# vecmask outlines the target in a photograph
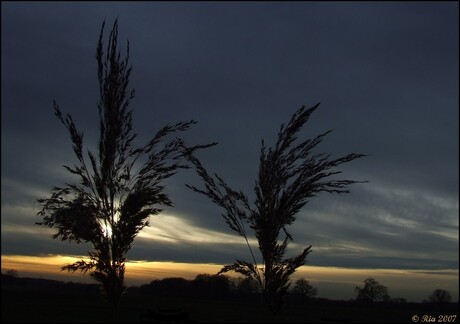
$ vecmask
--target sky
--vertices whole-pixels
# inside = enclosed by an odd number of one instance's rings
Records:
[[[370,155],[340,166],[344,178],[369,182],[351,185],[351,194],[337,195],[322,193],[308,202],[289,229],[295,240],[288,248],[289,256],[298,253],[306,246],[313,245],[307,264],[296,273],[319,287],[318,295],[330,298],[354,298],[354,286],[371,276],[388,287],[390,295],[418,301],[437,288],[447,289],[458,301],[459,237],[459,76],[458,2],[45,2],[1,2],[1,236],[2,271],[12,268],[45,276],[56,275],[65,258],[84,256],[90,247],[51,239],[54,230],[36,224],[40,207],[36,199],[49,197],[52,187],[74,180],[62,166],[76,161],[67,132],[53,114],[53,99],[64,113],[71,113],[78,128],[84,132],[86,146],[93,150],[98,138],[98,95],[96,47],[102,22],[106,20],[106,33],[118,16],[120,46],[124,54],[126,40],[130,42],[131,85],[137,92],[131,105],[137,146],[143,145],[164,125],[193,119],[199,122],[182,135],[190,145],[218,141],[218,145],[196,154],[210,173],[216,172],[234,189],[242,190],[253,200],[261,141],[274,146],[280,125],[287,122],[298,108],[322,103],[299,134],[300,139],[311,138],[329,129],[334,129],[316,149],[337,158],[351,152]],[[192,170],[184,170],[166,182],[167,191],[175,206],[150,219],[150,226],[140,233],[128,255],[127,277],[148,283],[156,274],[155,265],[174,266],[177,271],[163,271],[163,276],[174,273],[185,277],[250,257],[244,240],[229,229],[221,216],[222,211],[205,197],[186,188],[185,183],[201,187],[201,181]],[[249,241],[258,249],[253,235]],[[141,272],[142,265],[151,267]]]

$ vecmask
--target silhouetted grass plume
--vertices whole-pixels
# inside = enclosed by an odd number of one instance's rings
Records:
[[[61,270],[89,272],[91,277],[97,281],[102,287],[107,299],[116,311],[121,296],[125,289],[124,279],[126,254],[132,247],[135,237],[144,227],[149,225],[149,217],[161,212],[161,206],[172,206],[172,202],[165,190],[164,180],[174,175],[178,170],[188,168],[184,155],[216,144],[198,145],[189,148],[181,138],[167,139],[174,133],[185,131],[196,122],[193,120],[165,126],[158,131],[148,143],[137,148],[132,144],[137,135],[133,132],[132,111],[127,108],[134,97],[134,89],[129,90],[129,81],[132,68],[129,64],[129,43],[128,41],[126,58],[122,58],[117,44],[118,24],[116,19],[109,37],[106,54],[103,50],[103,36],[105,21],[102,25],[96,52],[100,98],[98,103],[100,132],[97,155],[87,149],[87,157],[83,149],[83,133],[78,130],[71,116],[63,114],[55,101],[54,113],[67,129],[70,135],[77,161],[73,166],[64,166],[66,170],[80,178],[80,183],[67,183],[61,187],[53,187],[51,197],[37,201],[44,206],[38,214],[44,221],[36,223],[57,229],[57,233],[53,235],[53,239],[59,238],[63,241],[90,242],[94,249],[88,252],[89,261],[83,260],[64,266]],[[146,158],[141,164],[141,158]]]
[[[219,273],[235,271],[258,282],[265,302],[275,315],[281,308],[283,297],[290,285],[290,278],[297,268],[305,264],[307,256],[311,251],[311,245],[303,249],[302,253],[289,258],[285,257],[286,248],[293,237],[288,231],[288,226],[294,222],[299,211],[310,199],[320,192],[339,193],[348,193],[348,185],[366,181],[342,180],[331,180],[331,176],[342,173],[334,170],[339,165],[366,156],[362,154],[351,154],[335,159],[323,153],[313,155],[312,151],[330,131],[325,132],[315,137],[296,144],[297,135],[319,105],[308,109],[304,106],[294,113],[287,125],[281,124],[276,145],[267,149],[263,140],[261,144],[259,170],[254,190],[256,197],[252,206],[243,192],[230,188],[222,178],[216,174],[211,176],[191,151],[188,156],[205,185],[204,190],[191,185],[186,185],[191,189],[206,196],[225,210],[223,217],[230,228],[244,238],[252,257],[251,261],[237,259],[235,263],[224,266]],[[263,267],[259,269],[257,260],[248,239],[246,223],[253,232],[258,241]],[[284,233],[284,240],[280,237]]]

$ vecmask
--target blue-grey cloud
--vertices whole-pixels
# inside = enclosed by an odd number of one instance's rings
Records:
[[[47,197],[50,188],[70,179],[61,165],[75,162],[66,130],[53,115],[52,100],[56,100],[63,111],[71,113],[91,148],[97,140],[97,108],[98,92],[95,50],[102,20],[106,18],[108,27],[118,15],[121,46],[129,39],[133,66],[132,85],[136,90],[136,97],[132,104],[138,145],[143,145],[162,125],[192,118],[200,122],[187,132],[186,140],[191,144],[219,141],[219,145],[199,153],[199,157],[210,172],[218,172],[234,189],[243,189],[252,200],[261,139],[273,145],[280,125],[302,105],[322,104],[299,136],[307,138],[329,129],[335,129],[317,149],[337,157],[352,152],[366,153],[371,155],[342,167],[344,177],[371,182],[352,186],[349,195],[321,195],[308,203],[291,229],[296,242],[288,252],[295,253],[312,243],[314,251],[309,257],[310,264],[346,267],[438,269],[458,269],[458,3],[314,3],[310,2],[198,3],[119,2],[89,3],[8,3],[2,3],[2,254],[85,254],[88,246],[52,241],[48,229],[36,226],[38,206],[35,199]],[[204,197],[188,190],[184,184],[201,185],[193,170],[185,170],[166,183],[175,207],[165,210],[204,237],[222,238],[223,242],[202,243],[183,232],[154,232],[162,227],[161,218],[151,217],[151,228],[159,240],[140,236],[128,256],[133,259],[226,263],[247,255],[247,247],[222,235],[231,233],[220,216],[222,211]]]

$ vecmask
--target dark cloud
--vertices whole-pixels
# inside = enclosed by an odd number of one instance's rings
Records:
[[[61,164],[72,164],[74,159],[66,130],[53,115],[52,101],[56,100],[63,111],[71,113],[91,148],[97,140],[97,82],[95,50],[102,21],[107,20],[106,32],[118,15],[121,45],[129,38],[133,66],[132,85],[137,91],[132,105],[139,146],[143,144],[163,125],[191,119],[199,121],[187,134],[186,139],[190,144],[218,141],[219,145],[198,154],[210,172],[217,172],[233,187],[244,190],[252,200],[261,139],[273,146],[279,127],[302,105],[322,104],[301,133],[301,138],[312,137],[328,129],[335,129],[317,149],[337,157],[354,151],[371,155],[341,168],[344,177],[371,182],[352,186],[350,195],[320,195],[308,204],[291,230],[295,239],[292,253],[311,243],[315,250],[310,256],[310,264],[344,267],[443,269],[458,269],[458,3],[410,3],[250,2],[246,3],[108,2],[53,3],[3,2],[2,12],[2,254],[85,254],[87,247],[52,241],[48,232],[34,224],[39,207],[35,201],[46,196],[52,186],[69,180]],[[226,263],[248,254],[243,241],[201,242],[191,239],[193,232],[163,233],[157,241],[140,236],[129,256],[133,259]],[[201,186],[193,170],[186,170],[169,181],[167,187],[176,207],[164,210],[204,237],[232,234],[220,216],[222,211],[205,198],[187,189],[185,183]],[[162,226],[160,218],[152,217],[151,227]]]

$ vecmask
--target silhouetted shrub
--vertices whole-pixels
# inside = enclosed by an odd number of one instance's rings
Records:
[[[450,293],[447,291],[443,289],[435,289],[429,297],[429,302],[433,303],[442,304],[450,302],[452,298]]]
[[[371,303],[377,301],[388,301],[390,298],[388,294],[388,290],[387,287],[382,285],[373,278],[369,278],[364,281],[364,288],[359,287],[355,287],[355,291],[357,294],[356,300],[362,302],[367,303]]]
[[[231,288],[231,283],[228,276],[220,275],[198,274],[192,283],[194,294],[201,296],[224,297],[229,295]]]

